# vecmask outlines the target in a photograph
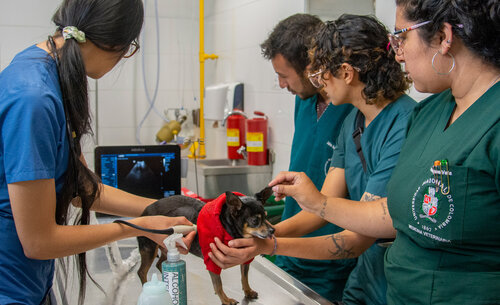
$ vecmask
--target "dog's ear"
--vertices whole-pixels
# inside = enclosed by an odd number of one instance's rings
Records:
[[[242,206],[242,203],[238,196],[234,194],[231,192],[228,191],[224,194],[226,194],[226,203],[231,210],[236,211],[240,210]]]
[[[265,203],[269,198],[272,194],[273,192],[271,187],[267,187],[265,188],[259,192],[260,193],[255,194],[255,198],[260,201],[263,203],[261,204],[265,204]]]

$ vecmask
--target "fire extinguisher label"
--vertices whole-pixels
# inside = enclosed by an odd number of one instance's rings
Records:
[[[239,133],[239,129],[227,129],[227,145],[231,147],[239,147],[240,145],[239,138],[240,134]]]
[[[264,137],[263,133],[253,132],[247,132],[247,137],[246,135],[247,141],[247,151],[250,152],[263,152],[264,150]]]

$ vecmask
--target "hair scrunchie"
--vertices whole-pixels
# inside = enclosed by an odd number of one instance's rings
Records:
[[[86,42],[85,33],[82,31],[78,30],[78,28],[74,26],[67,26],[63,28],[62,33],[64,39],[67,40],[72,38],[76,40],[77,42],[82,43]]]

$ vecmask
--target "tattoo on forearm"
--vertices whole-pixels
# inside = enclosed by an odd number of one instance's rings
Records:
[[[327,203],[327,199],[325,199],[325,200],[322,205],[323,205],[322,208],[320,212],[320,217],[324,219],[326,215],[326,209]]]
[[[332,258],[337,258],[344,259],[356,257],[354,252],[353,251],[353,247],[351,247],[347,249],[346,247],[346,243],[343,236],[335,235],[331,235],[327,237],[327,239],[331,239],[333,245],[333,249],[328,249],[328,250],[331,254]]]
[[[374,201],[381,198],[380,196],[374,195],[367,192],[365,192],[360,201]]]
[[[387,200],[385,199],[380,202],[380,206],[381,205],[383,211],[382,220],[386,220],[385,219],[388,214],[387,207]]]

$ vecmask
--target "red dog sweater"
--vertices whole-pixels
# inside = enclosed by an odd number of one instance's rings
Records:
[[[209,257],[208,254],[211,250],[209,244],[214,242],[215,237],[219,238],[223,243],[227,245],[229,241],[233,239],[233,238],[223,227],[219,217],[221,213],[222,207],[226,202],[226,195],[222,194],[217,198],[210,202],[204,205],[198,216],[197,225],[197,229],[200,247],[204,258],[204,262],[206,266],[206,269],[216,274],[221,274],[221,268],[214,263]],[[238,196],[244,196],[242,193],[232,192]],[[253,259],[245,263],[245,264],[249,264]]]

